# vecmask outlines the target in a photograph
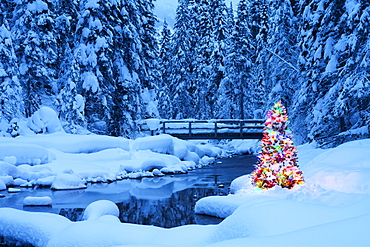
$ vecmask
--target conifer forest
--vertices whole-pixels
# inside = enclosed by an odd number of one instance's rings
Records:
[[[370,114],[370,2],[366,0],[241,0],[237,6],[230,5],[223,0],[178,0],[175,25],[171,27],[166,23],[158,28],[153,0],[0,0],[0,131],[11,132],[18,122],[31,116],[42,106],[48,106],[56,111],[66,132],[78,134],[87,131],[98,134],[135,138],[140,131],[140,123],[147,118],[180,119],[191,118],[204,120],[213,119],[264,119],[268,109],[280,100],[286,106],[290,121],[289,125],[299,143],[315,141],[321,145],[330,147],[351,140],[369,137]]]

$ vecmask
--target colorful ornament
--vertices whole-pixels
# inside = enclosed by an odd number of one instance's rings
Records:
[[[268,113],[263,134],[261,151],[258,157],[258,162],[254,171],[252,174],[252,184],[256,187],[262,189],[270,189],[277,185],[283,188],[291,189],[296,185],[303,185],[304,181],[302,173],[298,168],[298,163],[297,150],[293,143],[291,131],[287,128],[289,123],[286,109],[280,102],[276,103]]]

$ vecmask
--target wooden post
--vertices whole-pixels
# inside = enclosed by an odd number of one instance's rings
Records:
[[[162,133],[165,134],[166,134],[166,129],[165,122],[163,122],[163,126],[162,129],[163,127]]]
[[[193,123],[189,122],[189,137],[191,137],[192,133],[192,124]]]
[[[244,123],[241,119],[240,124],[240,137],[243,137],[243,123]]]
[[[215,122],[215,137],[217,137],[217,122]]]

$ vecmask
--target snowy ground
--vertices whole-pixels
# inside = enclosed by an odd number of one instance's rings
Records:
[[[0,234],[8,240],[21,241],[37,246],[285,246],[370,246],[370,140],[362,140],[344,144],[334,149],[322,150],[309,145],[299,146],[300,169],[304,172],[306,185],[293,190],[277,189],[266,191],[258,191],[251,187],[248,175],[234,180],[232,187],[233,195],[221,197],[210,197],[201,199],[196,206],[196,212],[226,218],[220,225],[207,226],[191,225],[171,229],[120,223],[117,217],[117,207],[109,201],[100,201],[93,203],[85,210],[84,222],[72,222],[60,215],[28,212],[7,208],[0,208]],[[206,145],[198,145],[173,138],[167,135],[141,138],[135,140],[91,135],[81,136],[62,133],[55,133],[46,135],[23,136],[16,138],[0,137],[0,190],[15,186],[47,185],[57,190],[84,188],[87,182],[110,181],[127,177],[160,176],[166,173],[185,172],[198,166],[206,164],[221,153],[221,149]],[[235,141],[228,147],[240,153],[253,149],[254,142]],[[25,201],[26,205],[51,204],[50,198],[31,198]]]

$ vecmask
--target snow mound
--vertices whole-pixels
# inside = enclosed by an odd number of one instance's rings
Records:
[[[260,148],[260,141],[254,140],[233,140],[226,145],[226,150],[233,153],[234,154],[240,155],[249,154],[253,154],[257,153]]]
[[[102,216],[110,216],[119,217],[119,210],[116,204],[110,201],[106,200],[100,200],[92,203],[88,205],[84,212],[83,219],[84,220],[96,220],[100,218],[102,218]],[[104,217],[103,217],[103,219],[108,219]]]
[[[28,120],[28,127],[36,133],[44,133],[48,134],[58,132],[64,132],[64,131],[58,117],[56,112],[52,109],[46,106],[42,107],[31,116]]]
[[[204,145],[196,145],[196,146],[198,150],[198,155],[201,157],[205,156],[212,157],[219,157],[222,153],[222,149],[214,146],[210,144],[206,144]]]
[[[27,212],[9,208],[1,208],[0,213],[0,235],[6,239],[9,239],[17,242],[17,243],[21,242],[30,244],[33,246],[46,246],[49,239],[58,234],[71,222],[68,219],[62,216],[54,214],[36,213],[31,212]]]
[[[17,167],[13,165],[6,162],[4,162],[0,161],[0,176],[11,176],[13,177],[17,174],[18,170],[17,172]]]
[[[49,196],[41,197],[35,197],[27,196],[29,197],[24,198],[23,202],[23,206],[52,206],[52,200]]]
[[[16,158],[16,165],[25,164],[36,165],[48,163],[55,159],[55,155],[50,151],[46,149],[41,146],[33,144],[21,143],[0,143],[0,159],[4,160],[4,158],[12,156]]]
[[[129,148],[131,140],[126,139],[121,137],[116,137],[93,135],[76,135],[61,133],[55,133],[53,134],[46,135],[24,136],[20,136],[16,138],[4,138],[4,141],[11,143],[36,144],[45,148],[51,148],[56,149],[62,152],[69,153],[92,153],[97,152],[108,149],[116,148],[120,148],[129,152],[130,148]]]
[[[7,188],[7,187],[4,181],[0,178],[0,191],[6,190]]]
[[[150,150],[157,153],[168,154],[174,153],[173,152],[173,138],[169,135],[159,135],[155,136],[152,136],[140,138],[138,138],[132,142],[131,146],[131,150],[134,151],[146,150]]]
[[[52,184],[56,176],[48,176],[46,177],[40,178],[36,180],[35,184],[41,186],[51,187]]]
[[[17,158],[14,156],[6,156],[8,157],[4,157],[3,160],[3,161],[8,163],[14,165],[17,163]]]
[[[51,186],[52,189],[55,190],[65,190],[80,189],[84,189],[87,187],[85,181],[84,181],[80,178],[77,176],[73,174],[60,174],[55,177]]]
[[[370,176],[370,154],[369,150],[370,144],[370,139],[355,141],[343,144],[333,149],[330,149],[317,156],[310,162],[304,166],[303,165],[305,179],[307,183],[315,184],[324,189],[338,191],[346,193],[351,193],[370,194],[370,180],[368,179]]]
[[[208,247],[219,247],[232,246],[236,247],[253,246],[266,247],[270,246],[279,247],[293,246],[308,247],[316,246],[314,247],[340,246],[344,247],[361,246],[370,246],[370,234],[369,236],[370,228],[370,214],[351,218],[328,223],[295,231],[283,234],[271,236],[255,237],[240,238],[218,242],[207,246]]]
[[[343,207],[332,207],[321,205],[315,205],[291,200],[287,200],[271,197],[260,197],[245,203],[241,206],[229,217],[219,224],[214,236],[217,241],[223,241],[229,239],[245,237],[262,237],[282,234],[306,228],[368,214],[368,210],[370,207],[370,200],[365,201],[365,203],[351,205]],[[282,223],[283,220],[286,224]]]

